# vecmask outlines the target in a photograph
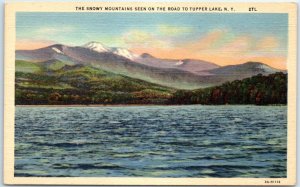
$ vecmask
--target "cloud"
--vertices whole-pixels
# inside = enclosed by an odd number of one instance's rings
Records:
[[[213,30],[208,32],[202,36],[198,37],[198,39],[186,43],[185,41],[182,45],[183,46],[188,46],[188,48],[191,48],[198,51],[201,50],[210,50],[214,48],[218,47],[218,46],[222,40],[226,35],[226,31],[222,30]]]
[[[226,43],[219,49],[218,50],[224,53],[230,53],[234,54],[241,53],[246,53],[251,49],[253,45],[252,40],[253,42],[253,38],[250,36],[242,35],[244,36],[238,36],[236,37],[231,41],[227,43]]]
[[[179,35],[188,34],[192,32],[193,32],[193,28],[191,27],[182,26],[174,25],[165,24],[161,24],[157,26],[158,30],[158,32],[164,35],[175,36]]]
[[[184,59],[188,58],[193,59],[198,59],[212,62],[221,65],[227,65],[244,63],[248,61],[257,61],[265,63],[276,68],[282,69],[286,69],[286,50],[282,46],[279,39],[277,37],[270,35],[259,37],[249,34],[244,33],[238,34],[234,33],[229,29],[214,29],[210,30],[205,33],[199,33],[193,32],[193,34],[188,36],[178,34],[181,32],[187,32],[189,31],[179,27],[177,27],[166,25],[154,28],[159,28],[163,32],[157,32],[154,30],[149,31],[143,28],[139,29],[131,29],[118,36],[104,36],[98,40],[110,46],[121,46],[139,54],[145,53],[149,53],[159,58],[178,59]],[[41,36],[46,36],[51,35],[50,39],[59,37],[60,32],[73,32],[71,27],[54,28],[48,27],[36,29],[36,40],[17,40],[16,45],[16,49],[36,49],[56,43],[50,40],[37,40],[37,38],[44,38]],[[90,39],[89,36],[83,36],[82,40]],[[66,45],[73,41],[67,41]],[[174,33],[172,34],[166,35],[166,33]],[[81,40],[81,38],[75,41]]]
[[[261,39],[261,40],[257,42],[256,47],[257,50],[263,50],[261,51],[270,50],[268,51],[272,50],[280,48],[279,47],[279,42],[277,38],[273,36],[267,36]]]
[[[132,48],[155,48],[158,46],[160,46],[160,48],[168,48],[171,46],[171,42],[170,38],[165,37],[161,37],[153,34],[146,31],[135,29],[133,30],[131,30],[123,34],[121,38],[127,47]]]
[[[17,40],[16,43],[16,50],[28,50],[37,49],[49,46],[50,45],[56,44],[55,43],[54,41],[46,40],[42,40],[26,39],[20,39],[22,40]]]
[[[279,49],[279,41],[276,37],[266,36],[259,39],[251,35],[243,33],[244,34],[237,35],[226,29],[216,29],[208,31],[206,34],[195,36],[194,40],[187,41],[183,39],[180,41],[175,39],[171,36],[163,36],[139,30],[133,30],[125,35],[126,45],[133,51],[137,53],[149,53],[157,57],[162,58],[184,59],[186,58],[199,59],[209,61],[221,65],[228,65],[244,63],[248,61],[258,61],[269,65],[276,68],[282,69],[286,69],[286,60],[285,51]]]
[[[143,31],[139,30],[135,29],[137,30],[132,30],[124,34],[123,35],[122,37],[125,42],[130,45],[145,45],[150,42],[153,37],[150,33]]]

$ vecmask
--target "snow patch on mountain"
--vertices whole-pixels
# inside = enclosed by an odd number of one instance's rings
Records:
[[[267,73],[274,73],[274,69],[269,66],[268,66],[264,64],[260,64],[259,66],[258,64],[258,68],[266,72]]]
[[[52,51],[53,50],[58,53],[61,54],[65,54],[63,52],[55,47],[52,47]]]
[[[110,52],[110,48],[109,48],[102,44],[98,42],[90,42],[84,45],[83,46],[83,47],[93,50],[97,52]]]
[[[183,64],[184,62],[181,60],[177,62],[176,61],[175,65],[178,66]]]
[[[133,53],[126,49],[122,48],[112,48],[112,52],[117,55],[122,56],[131,60],[136,60],[134,59],[138,58],[139,55]]]
[[[94,51],[102,53],[105,52],[112,53],[126,58],[132,60],[136,59],[138,56],[138,55],[133,53],[126,49],[122,48],[114,48],[116,47],[111,48],[104,45],[98,42],[90,42],[86,44],[81,47],[87,48]]]

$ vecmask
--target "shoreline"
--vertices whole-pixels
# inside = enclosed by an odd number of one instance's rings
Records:
[[[226,106],[287,106],[287,104],[277,104],[263,105],[245,104],[230,104],[216,105],[212,105],[194,104],[185,104],[187,105],[179,104],[175,105],[165,104],[106,104],[108,105],[102,104],[95,104],[85,105],[75,104],[73,105],[13,105],[16,107],[126,107],[145,106],[150,106],[148,107],[155,106],[191,106],[195,105],[208,106],[221,106],[219,107]]]
[[[102,104],[93,104],[85,105],[79,104],[75,104],[73,105],[15,105],[15,107],[112,107],[133,106],[131,107],[136,106],[179,106],[177,105],[171,105],[155,104],[106,104],[108,105]]]

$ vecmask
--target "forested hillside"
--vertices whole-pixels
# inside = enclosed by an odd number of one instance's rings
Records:
[[[287,74],[279,72],[280,73],[271,74],[267,76],[259,75],[244,79],[225,83],[219,86],[189,91],[183,90],[179,90],[175,92],[170,100],[170,104],[205,104],[210,105],[233,104],[254,104],[258,105],[277,104],[287,104]]]
[[[16,82],[15,86],[16,90],[15,101],[16,105],[56,105],[77,104],[81,104],[85,105],[90,104],[163,104],[167,102],[174,90],[166,87],[140,80],[109,72],[89,66],[77,65],[70,66],[66,65],[62,66],[63,62],[54,61],[39,65],[24,61],[17,61],[16,66]]]
[[[16,90],[15,97],[15,104],[20,105],[56,105],[79,104],[83,105],[96,104],[200,104],[211,105],[234,104],[254,104],[258,105],[277,104],[286,104],[287,100],[287,74],[281,72],[265,76],[260,74],[246,79],[227,82],[219,86],[193,90],[180,90],[151,83],[141,80],[110,72],[97,68],[86,65],[70,65],[64,62],[55,60],[57,61],[48,61],[38,64],[26,61],[16,61],[16,81],[15,86]]]

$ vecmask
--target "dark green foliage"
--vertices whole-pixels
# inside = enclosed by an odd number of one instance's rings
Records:
[[[232,104],[254,104],[258,105],[277,104],[287,104],[287,74],[281,73],[275,73],[267,76],[259,75],[244,79],[225,83],[219,86],[189,91],[183,90],[179,90],[174,93],[170,100],[170,104],[209,104],[213,105]]]

